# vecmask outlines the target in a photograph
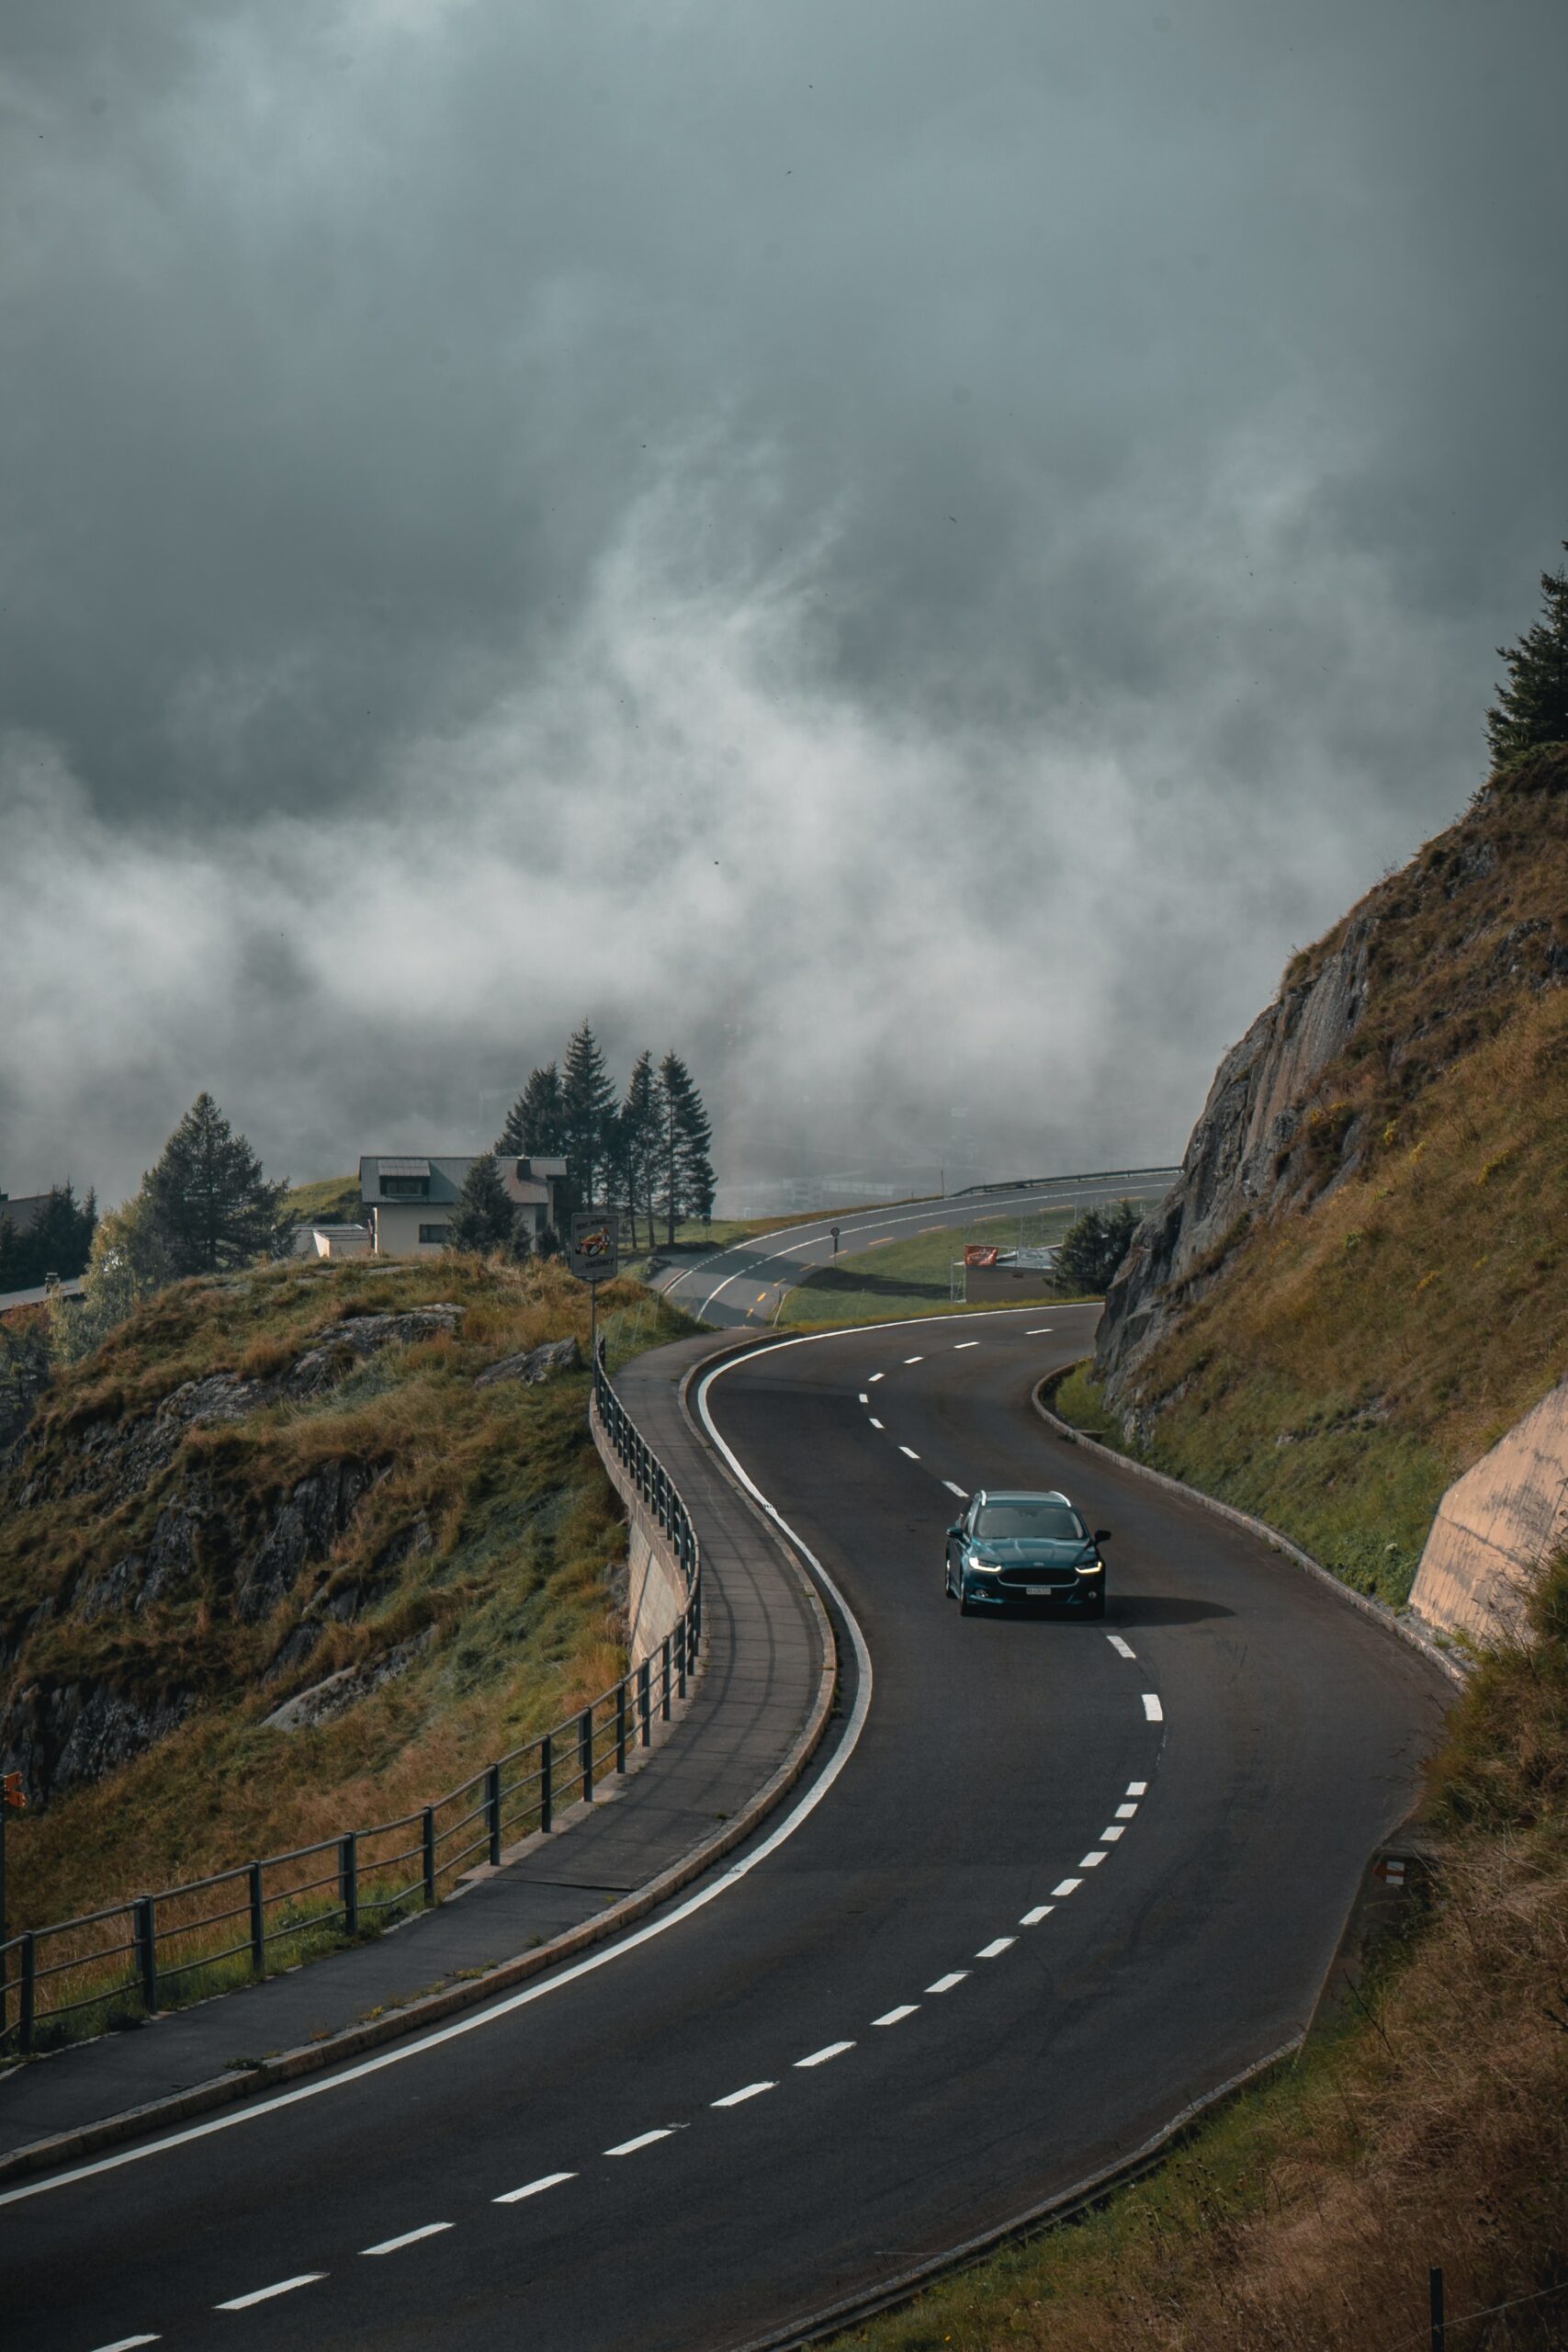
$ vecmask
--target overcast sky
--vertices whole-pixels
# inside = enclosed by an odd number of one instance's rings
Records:
[[[6,0],[0,24],[3,243],[0,1186],[20,1193],[65,1176],[122,1196],[198,1088],[209,1087],[278,1173],[333,1173],[365,1149],[471,1146],[528,1071],[589,1015],[620,1071],[639,1046],[683,1047],[716,1115],[721,1175],[972,1155],[998,1172],[1157,1159],[1180,1149],[1218,1057],[1271,993],[1286,956],[1461,806],[1479,779],[1496,644],[1528,625],[1568,523],[1568,10],[1554,0]]]

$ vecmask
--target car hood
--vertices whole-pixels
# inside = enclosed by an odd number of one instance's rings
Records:
[[[1095,1557],[1093,1544],[1078,1541],[1048,1541],[1023,1539],[994,1540],[976,1537],[970,1548],[979,1556],[1010,1566],[1068,1566]]]

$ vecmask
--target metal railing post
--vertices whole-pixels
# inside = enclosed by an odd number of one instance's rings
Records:
[[[259,1978],[265,1973],[265,1929],[264,1874],[262,1861],[254,1860],[249,1867],[249,1905],[253,1973]]]
[[[646,1747],[651,1744],[651,1704],[650,1690],[651,1676],[649,1661],[645,1658],[637,1668],[637,1705],[641,1745]]]
[[[146,2013],[151,2016],[156,2012],[158,2005],[155,1905],[152,1896],[143,1896],[136,1900],[134,1907],[134,1936],[140,1973],[141,1995]]]
[[[357,1833],[350,1831],[341,1838],[339,1851],[340,1894],[344,1914],[344,1932],[352,1937],[359,1932],[359,1907]]]
[[[661,1718],[666,1721],[670,1720],[671,1701],[671,1645],[670,1638],[666,1635],[661,1645],[661,1684],[660,1711]]]
[[[686,1653],[687,1620],[683,1615],[677,1623],[675,1630],[675,1648],[677,1677],[677,1695],[683,1702],[687,1695],[687,1663]]]
[[[616,1770],[618,1774],[624,1774],[627,1768],[627,1721],[626,1685],[624,1679],[616,1688]]]
[[[553,1736],[547,1733],[540,1740],[540,1831],[547,1834],[553,1829]]]
[[[502,1770],[499,1763],[489,1768],[486,1777],[486,1804],[489,1836],[489,1859],[492,1867],[500,1867],[502,1852]]]
[[[425,1806],[422,1818],[422,1854],[424,1899],[427,1906],[434,1907],[437,1900],[436,1871],[436,1841],[434,1806]]]
[[[579,1722],[579,1747],[582,1798],[586,1801],[592,1800],[593,1787],[592,1727],[592,1711],[591,1706],[583,1711]]]
[[[18,2047],[24,2054],[30,2052],[33,2041],[36,2010],[36,1935],[27,1930],[22,1940],[20,1973],[18,2026]]]

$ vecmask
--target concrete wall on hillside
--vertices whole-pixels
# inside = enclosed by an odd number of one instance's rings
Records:
[[[1568,1384],[1566,1379],[1446,1492],[1434,1522],[1412,1590],[1411,1606],[1430,1623],[1484,1640],[1520,1630],[1526,1591],[1532,1576],[1568,1541]]]
[[[629,1659],[634,1668],[657,1653],[676,1624],[686,1605],[685,1583],[680,1562],[665,1532],[642,1500],[630,1476],[615,1453],[595,1409],[591,1412],[591,1429],[604,1465],[626,1510],[629,1521],[627,1618]]]

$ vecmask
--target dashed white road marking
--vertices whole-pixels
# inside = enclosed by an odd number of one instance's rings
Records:
[[[777,2086],[776,2082],[770,2080],[754,2082],[710,2103],[714,2109],[728,2109],[737,2107]]]
[[[917,2013],[919,2005],[906,2003],[897,2006],[873,2020],[873,2025],[876,2027],[890,2027]]]
[[[942,1976],[925,1988],[928,1994],[935,1995],[944,1993],[952,1989],[965,1979],[969,1972],[965,1970],[952,1972]]]
[[[1130,1798],[1140,1798],[1147,1792],[1148,1784],[1145,1781],[1140,1781],[1128,1783],[1125,1793]]]
[[[650,2130],[605,2150],[604,2154],[609,2157],[623,2157],[637,2152],[648,2146],[674,2135],[673,2127],[660,2127]]]
[[[1039,1924],[1051,1914],[1055,1906],[1050,1902],[1034,1906],[1021,1918],[1020,1925],[1026,1927],[1032,1927]]]
[[[1124,1826],[1118,1825],[1113,1825],[1102,1829],[1100,1836],[1102,1843],[1112,1843],[1122,1838],[1124,1834]]]
[[[1135,1658],[1135,1653],[1130,1645],[1121,1635],[1112,1634],[1106,1636],[1111,1646],[1122,1657],[1130,1660]]]
[[[1060,1899],[1071,1894],[1082,1883],[1077,1877],[1070,1877],[1063,1880],[1052,1891],[1053,1898]]]
[[[1108,1857],[1102,1849],[1093,1849],[1081,1858],[1077,1867],[1080,1871],[1097,1867]]]
[[[1026,1331],[1026,1336],[1042,1336],[1049,1334],[1055,1327],[1034,1327]]]
[[[1116,1820],[1125,1821],[1134,1817],[1138,1808],[1135,1803],[1129,1803],[1119,1805],[1116,1809]]]
[[[868,1417],[871,1427],[881,1431],[886,1425],[874,1416]]]
[[[885,1373],[880,1372],[868,1376],[868,1385],[874,1385],[885,1378]]]
[[[561,2171],[541,2177],[511,2191],[504,2193],[491,2200],[498,2204],[510,2204],[524,2200],[578,2177],[576,2172]]]
[[[945,1480],[942,1482],[946,1489],[961,1499],[968,1499],[967,1491],[952,1480]]]
[[[825,2047],[795,2063],[796,2068],[812,2068],[826,2063],[855,2047],[853,2041],[840,2041]]]
[[[923,1355],[916,1355],[904,1360],[905,1365],[912,1365],[923,1361]]]
[[[980,1342],[972,1340],[954,1344],[954,1351],[959,1351],[979,1346]]]
[[[906,1444],[900,1443],[898,1450],[911,1460],[919,1461],[920,1457],[917,1452]]]
[[[869,1405],[869,1397],[866,1391],[861,1391],[858,1395],[858,1401],[863,1405]]]
[[[163,2339],[157,2334],[141,2334],[116,2340],[113,2344],[98,2348],[98,2352],[137,2352],[137,2347],[146,2346]]]
[[[1163,1721],[1163,1708],[1160,1699],[1156,1694],[1146,1692],[1142,1695],[1146,1720],[1153,1722]]]
[[[363,2256],[382,2256],[391,2254],[421,2241],[450,2230],[455,2225],[446,2222],[437,2222],[420,2227],[361,2250]]]
[[[242,2296],[223,2301],[215,2306],[217,2310],[236,2312],[244,2310],[311,2283],[316,2283],[328,2277],[325,2271],[297,2275]]]
[[[994,1939],[976,1954],[977,1959],[989,1960],[996,1958],[1012,1947],[1017,1939],[1012,1936],[1004,1936]]]

